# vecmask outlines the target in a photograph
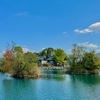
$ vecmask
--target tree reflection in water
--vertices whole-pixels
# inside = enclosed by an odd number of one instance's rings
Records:
[[[65,74],[66,74],[66,70],[62,69],[41,69],[41,77],[43,78],[54,79],[60,81],[62,81],[66,79]]]

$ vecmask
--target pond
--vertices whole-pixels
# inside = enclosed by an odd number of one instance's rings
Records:
[[[64,74],[64,71],[62,70],[42,70],[42,78],[36,79],[15,79],[11,77],[6,73],[0,73],[0,100],[100,100],[100,76],[98,75],[72,75]],[[48,73],[50,74],[47,74]]]

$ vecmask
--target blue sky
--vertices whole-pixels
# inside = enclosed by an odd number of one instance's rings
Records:
[[[41,51],[44,48],[51,47],[56,48],[60,48],[64,49],[66,53],[69,53],[69,51],[72,47],[72,44],[76,43],[84,46],[90,49],[94,49],[98,52],[100,52],[100,0],[0,0],[0,51],[2,51],[6,49],[6,43],[10,43],[13,41],[18,45],[22,46],[26,51],[29,50],[37,52]]]

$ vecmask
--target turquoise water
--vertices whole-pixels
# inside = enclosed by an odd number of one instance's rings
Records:
[[[45,74],[42,78],[36,79],[15,79],[10,77],[9,74],[7,77],[7,74],[0,73],[0,100],[100,100],[100,76],[98,75],[92,76],[94,75],[66,75],[61,73],[61,71],[58,71],[57,73],[53,70],[53,73],[51,70],[48,76],[47,77],[45,72]],[[61,75],[57,74],[58,73],[62,74]]]

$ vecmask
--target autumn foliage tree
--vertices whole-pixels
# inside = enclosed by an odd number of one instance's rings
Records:
[[[7,59],[5,60],[12,60],[13,58],[13,54],[12,50],[6,50],[3,56]]]
[[[6,50],[3,56],[4,56],[5,62],[5,63],[2,68],[2,71],[8,72],[12,72],[12,68],[11,67],[13,59],[13,54],[12,50]]]
[[[1,61],[2,61],[1,64],[2,65],[0,69],[4,72],[7,72],[12,73],[12,64],[14,57],[14,50],[15,44],[16,43],[12,42],[12,46],[9,46],[11,45],[7,43],[5,53],[4,53],[2,58]]]

